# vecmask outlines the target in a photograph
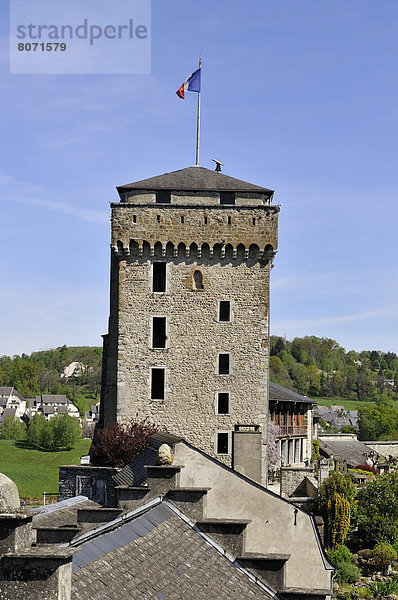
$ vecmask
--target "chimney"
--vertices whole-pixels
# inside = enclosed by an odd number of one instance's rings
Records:
[[[262,435],[259,425],[250,425],[236,424],[233,433],[233,469],[242,474],[257,482],[261,482],[262,444]]]

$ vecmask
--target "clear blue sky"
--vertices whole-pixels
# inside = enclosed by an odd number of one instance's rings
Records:
[[[398,137],[397,66],[398,3],[394,0],[253,0],[249,2],[218,1],[152,0],[152,75],[9,75],[8,9],[0,3],[0,91],[1,139],[0,182],[1,220],[0,354],[14,354],[63,345],[99,345],[107,328],[109,273],[109,203],[117,198],[115,186],[194,164],[195,94],[188,94],[184,102],[174,92],[195,66],[203,46],[201,165],[213,169],[212,156],[222,159],[225,173],[276,190],[275,202],[281,205],[279,250],[272,273],[271,296],[272,333],[288,337],[311,335],[332,337],[347,349],[376,349],[398,351],[397,260],[396,226],[398,191],[397,152]]]

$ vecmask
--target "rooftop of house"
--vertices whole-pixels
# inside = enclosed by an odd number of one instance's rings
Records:
[[[71,402],[67,397],[66,395],[48,394],[43,394],[37,398],[40,400],[45,404],[64,404],[64,403],[68,404]]]
[[[0,387],[0,397],[6,397],[10,396],[11,393],[13,389],[13,387]]]
[[[344,438],[346,439],[328,439],[330,438],[320,436],[319,439],[320,450],[323,455],[330,456],[338,456],[344,458],[346,461],[348,466],[355,467],[362,464],[366,464],[366,461],[370,452],[369,448],[364,443],[354,439]]]
[[[154,191],[158,190],[199,191],[207,191],[218,192],[222,191],[241,192],[255,192],[264,194],[268,197],[272,196],[273,190],[244,181],[200,166],[192,166],[186,168],[174,171],[139,181],[134,182],[117,187],[119,194],[125,193],[131,190],[139,190]]]
[[[74,497],[40,509],[38,513],[26,511],[24,517],[33,519],[36,543],[31,547],[25,546],[11,556],[10,561],[30,556],[43,562],[45,554],[53,556],[63,552],[61,560],[72,561],[71,600],[97,600],[142,598],[195,600],[256,598],[301,600],[310,596],[322,600],[330,594],[333,569],[323,551],[313,518],[287,500],[276,495],[251,479],[219,462],[180,438],[167,433],[152,435],[149,448],[130,464],[130,472],[137,475],[130,485],[116,481],[117,502],[100,505],[83,496]],[[96,482],[107,486],[115,469],[87,466],[65,466],[60,468],[71,472],[70,481],[77,481],[76,470],[81,469],[79,478],[93,479],[90,488],[93,494],[98,487]],[[157,460],[159,447],[166,441],[174,447],[172,461],[159,466]],[[303,543],[306,548],[304,569],[302,550]]]
[[[270,401],[277,402],[297,402],[309,404],[313,405],[317,403],[306,396],[301,395],[294,391],[288,389],[273,382],[269,382],[269,397]]]
[[[1,398],[5,399],[9,399],[10,396],[14,396],[18,398],[21,401],[25,400],[23,396],[16,391],[14,387],[0,387],[0,400]]]
[[[114,596],[121,600],[133,598],[183,598],[187,600],[212,599],[271,598],[265,587],[257,584],[231,560],[227,558],[216,544],[209,542],[180,511],[176,511],[172,504],[160,499],[154,504],[149,504],[136,515],[122,521],[114,529],[82,542],[72,560],[72,600],[107,600]]]

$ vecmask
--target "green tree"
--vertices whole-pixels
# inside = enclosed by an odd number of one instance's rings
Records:
[[[307,371],[308,393],[314,396],[319,396],[321,389],[321,375],[318,368],[314,365],[310,365],[307,367]]]
[[[389,543],[385,542],[381,542],[374,547],[373,552],[373,561],[375,565],[379,570],[383,571],[383,574],[387,575],[390,565],[391,567],[392,562],[397,560],[398,556],[397,552]]]
[[[354,505],[354,501],[356,494],[356,488],[350,477],[335,472],[323,482],[319,489],[317,501],[317,509],[324,520],[325,524],[325,543],[330,546],[333,545],[337,546],[343,542],[349,526],[351,509]]]
[[[358,532],[365,545],[372,546],[381,542],[386,542],[393,544],[398,543],[398,471],[394,471],[387,474],[377,475],[373,480],[368,480],[358,493],[358,512],[357,516],[358,528]]]
[[[279,337],[275,338],[275,336],[272,336],[270,346],[270,354],[271,356],[278,355],[281,351],[285,350],[285,342],[283,338]]]
[[[68,450],[74,447],[76,443],[81,437],[81,427],[78,419],[67,414],[57,416],[51,419],[50,423],[53,429],[57,448],[62,448]]]
[[[26,434],[26,425],[20,421],[20,419],[14,416],[7,416],[4,420],[1,426],[0,433],[1,439],[16,440],[21,440],[25,438]]]
[[[350,524],[350,505],[344,496],[336,492],[333,497],[328,502],[328,522],[330,529],[327,537],[329,538],[332,548],[339,548],[344,542],[348,532]]]
[[[360,407],[358,414],[358,436],[360,440],[378,440],[382,438],[387,438],[391,436],[395,436],[398,429],[398,410],[382,402],[376,406],[366,407]]]
[[[41,446],[41,442],[42,434],[43,430],[46,425],[46,421],[43,416],[36,413],[32,418],[29,423],[27,430],[27,434],[26,438],[27,442],[35,448],[39,449]]]
[[[38,449],[53,451],[61,449],[67,450],[73,448],[77,441],[81,436],[81,427],[78,419],[69,415],[56,415],[47,421],[43,416],[36,414],[32,419],[28,427],[27,440],[31,445]]]

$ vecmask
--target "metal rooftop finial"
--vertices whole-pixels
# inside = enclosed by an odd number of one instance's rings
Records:
[[[217,172],[221,172],[221,166],[224,166],[222,162],[220,160],[216,159],[212,159],[212,161],[216,163],[215,171]]]

